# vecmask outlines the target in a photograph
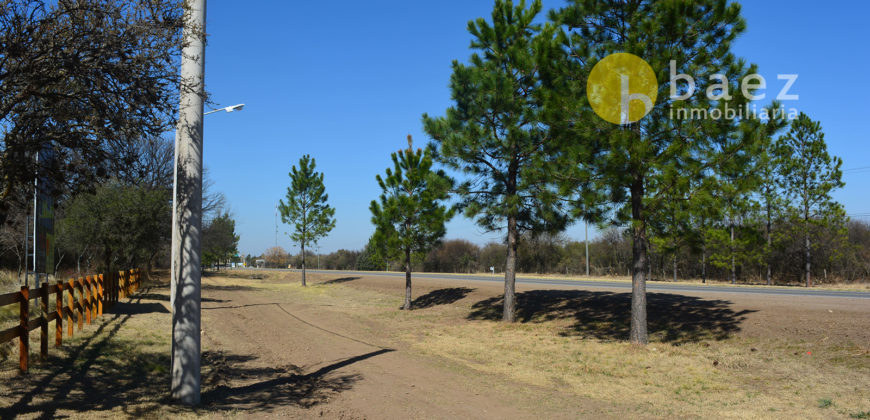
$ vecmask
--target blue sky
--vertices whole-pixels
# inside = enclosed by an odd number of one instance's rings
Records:
[[[205,161],[216,188],[226,195],[236,220],[242,254],[259,254],[275,243],[275,205],[286,193],[289,169],[304,153],[312,154],[324,176],[330,203],[336,208],[337,228],[320,244],[321,252],[362,248],[373,230],[367,205],[380,193],[374,177],[390,165],[390,153],[406,145],[405,136],[411,134],[420,146],[429,141],[420,123],[422,113],[441,115],[451,103],[448,87],[451,60],[469,57],[467,21],[490,14],[490,0],[388,1],[229,2],[211,0],[207,12],[206,84],[214,102],[220,106],[245,103],[243,112],[205,116]],[[831,153],[843,157],[845,169],[870,166],[870,111],[870,85],[861,82],[870,67],[870,49],[865,31],[870,8],[865,2],[779,1],[747,1],[742,5],[748,28],[735,45],[734,52],[759,66],[760,73],[767,79],[769,97],[775,96],[784,83],[775,77],[782,72],[800,75],[791,92],[801,95],[799,100],[786,103],[821,121]],[[835,194],[850,214],[870,214],[870,200],[865,193],[869,171],[846,172],[846,188]],[[501,238],[499,234],[486,234],[468,220],[458,216],[448,226],[447,238],[464,238],[480,244]],[[291,228],[279,223],[278,245],[298,253],[285,233]],[[566,235],[582,240],[583,226],[572,226]],[[545,9],[562,7],[563,1],[546,0]]]

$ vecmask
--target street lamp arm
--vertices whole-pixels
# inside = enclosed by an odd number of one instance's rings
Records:
[[[210,111],[204,113],[204,115],[206,115],[222,111],[228,112],[241,111],[245,105],[246,104],[235,104],[237,105],[227,106],[229,107],[220,108]]]

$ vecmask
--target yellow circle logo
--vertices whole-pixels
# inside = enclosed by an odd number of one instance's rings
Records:
[[[587,97],[595,113],[608,122],[621,125],[635,122],[641,119],[651,111],[656,101],[658,88],[656,75],[650,65],[638,56],[628,53],[614,53],[601,60],[593,67],[587,82]]]

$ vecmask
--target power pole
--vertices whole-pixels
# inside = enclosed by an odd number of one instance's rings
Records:
[[[278,206],[276,203],[275,220],[275,246],[277,249],[278,245],[278,230],[279,232],[278,225]]]
[[[588,221],[585,221],[585,239],[584,244],[585,242],[586,266],[586,274],[587,278],[590,274],[589,261],[589,254],[588,233]]]
[[[181,79],[179,117],[176,134],[175,157],[171,283],[172,331],[171,370],[171,396],[183,404],[196,406],[201,401],[201,265],[203,117],[206,0],[188,0],[189,8],[185,10],[184,41],[181,62]]]

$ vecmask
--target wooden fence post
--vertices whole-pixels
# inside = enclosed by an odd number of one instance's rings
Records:
[[[58,280],[55,287],[56,289],[56,332],[55,343],[56,347],[62,346],[63,326],[63,282]]]
[[[48,282],[43,282],[40,291],[41,324],[40,327],[40,359],[44,361],[47,357],[48,351],[48,324],[49,320],[48,315],[48,289],[49,285]]]
[[[83,310],[85,314],[85,320],[87,324],[91,324],[91,292],[90,290],[91,276],[89,275],[85,277],[82,285],[84,294],[84,305]]]
[[[103,286],[104,282],[103,278],[103,274],[99,274],[97,277],[98,299],[98,316],[102,316],[103,312],[104,290]]]
[[[119,271],[118,273],[119,291],[119,299],[123,299],[124,297],[124,292],[123,271]]]
[[[89,297],[89,301],[90,315],[92,321],[96,321],[96,310],[97,312],[96,303],[97,298],[96,285],[96,276],[88,276]]]
[[[29,337],[28,325],[29,309],[29,291],[27,285],[21,286],[20,293],[21,301],[20,299],[19,340],[19,365],[21,373],[26,373],[28,369]]]
[[[73,320],[74,312],[74,296],[75,292],[74,281],[72,278],[67,284],[66,288],[69,292],[68,297],[68,316],[67,320],[68,328],[68,337],[72,337],[74,334],[74,318]]]
[[[83,288],[84,281],[82,277],[79,277],[77,284],[77,288],[79,292],[78,316],[78,331],[82,331],[83,327],[84,315],[84,286]]]

